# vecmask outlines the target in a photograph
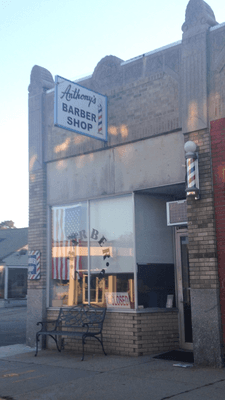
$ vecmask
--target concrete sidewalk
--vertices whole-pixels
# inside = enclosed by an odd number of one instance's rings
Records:
[[[105,356],[101,354],[91,355],[85,355],[85,359],[82,363],[79,355],[64,351],[60,353],[55,350],[44,350],[39,352],[38,356],[34,358],[34,350],[22,345],[0,347],[0,399],[17,400],[49,399],[54,400],[86,399],[123,400],[129,399],[148,400],[157,400],[172,399],[177,400],[198,399],[225,400],[225,369],[195,368],[184,368],[172,366],[178,362],[153,359],[152,355],[137,358],[114,356]]]

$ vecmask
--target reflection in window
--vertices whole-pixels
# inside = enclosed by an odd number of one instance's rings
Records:
[[[175,292],[174,269],[174,264],[144,264],[142,265],[138,265],[138,305],[144,308],[166,308],[167,299],[168,295],[173,295],[173,302],[172,307],[175,303]]]
[[[134,308],[134,277],[133,238],[133,221],[132,200],[131,196],[125,196],[123,197],[111,198],[100,200],[90,202],[90,228],[91,226],[90,239],[91,269],[91,282],[95,282],[91,288],[91,298],[97,303],[107,303],[108,307]],[[124,302],[125,297],[128,301]]]
[[[190,342],[191,344],[193,340],[192,333],[192,326],[191,307],[190,284],[189,264],[188,245],[188,236],[183,236],[180,238],[181,252],[181,256],[182,276],[183,298],[184,321],[185,331],[185,342]]]
[[[4,281],[5,271],[4,266],[0,266],[0,299],[4,299]]]
[[[133,217],[131,195],[122,197],[106,199],[97,201],[90,201],[90,221],[87,220],[87,202],[79,203],[66,207],[52,207],[52,261],[50,293],[51,293],[51,306],[74,305],[88,302],[88,293],[90,297],[90,301],[101,306],[105,305],[115,308],[134,308],[134,276],[133,239]],[[90,257],[90,288],[88,288],[88,253]],[[88,248],[87,223],[88,221],[90,226],[90,245]]]
[[[51,294],[52,306],[75,305],[82,303],[84,295],[86,284],[84,277],[88,270],[87,261],[88,256],[87,239],[87,205],[86,202],[66,207],[56,207],[52,208],[52,259]]]
[[[27,292],[27,269],[25,268],[8,268],[8,298],[14,298],[21,299],[26,298]]]

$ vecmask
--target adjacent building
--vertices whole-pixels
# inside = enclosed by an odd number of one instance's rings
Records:
[[[225,160],[225,24],[218,24],[211,8],[203,0],[190,0],[186,9],[182,40],[127,61],[108,55],[98,63],[92,75],[78,82],[79,89],[73,89],[73,82],[68,82],[67,88],[60,92],[59,80],[54,83],[51,73],[42,67],[34,66],[31,72],[29,92],[30,215],[29,222],[29,251],[40,251],[40,274],[37,279],[28,279],[28,291],[27,345],[34,345],[37,321],[45,317],[54,318],[60,307],[90,302],[107,306],[108,311],[104,327],[104,342],[107,353],[137,356],[156,353],[176,348],[193,349],[196,365],[223,366],[223,346],[225,338],[224,246],[225,228],[224,210]],[[186,163],[184,143],[195,142],[199,173],[199,193],[195,196],[186,193]],[[66,126],[57,127],[54,112],[55,94],[57,90],[63,102],[59,111],[64,113]],[[107,97],[107,119],[101,116],[101,103],[95,112],[89,112],[88,107],[94,103],[98,93]],[[93,124],[102,119],[107,124],[107,140],[103,140],[101,129],[97,131],[95,139],[89,135]],[[65,338],[65,347],[78,349],[80,344]],[[95,342],[90,342],[89,348],[97,350]],[[90,89],[90,96],[85,94]]]
[[[0,230],[0,307],[25,306],[27,305],[27,281],[28,259],[28,228],[23,228],[21,229],[4,229]]]

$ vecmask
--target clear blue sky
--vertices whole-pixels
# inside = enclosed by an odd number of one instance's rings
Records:
[[[124,60],[129,59],[182,39],[181,27],[185,19],[185,10],[189,0],[140,0],[136,1],[128,0],[17,0],[0,0],[0,42],[1,76],[0,117],[1,146],[0,157],[1,184],[0,209],[0,222],[9,219],[15,222],[16,227],[28,226],[28,90],[31,69],[36,64],[46,68],[52,73],[53,77],[57,74],[71,80],[91,74],[99,61],[106,55],[114,55]],[[221,0],[211,0],[207,2],[212,8],[219,23],[225,22],[225,9]]]

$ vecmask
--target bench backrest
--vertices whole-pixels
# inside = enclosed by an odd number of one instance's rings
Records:
[[[80,305],[72,307],[66,308],[61,308],[59,314],[56,324],[55,328],[60,330],[65,328],[73,330],[80,329],[86,325],[84,324],[88,324],[89,330],[101,331],[105,317],[106,312],[106,308],[99,307],[95,305]]]

